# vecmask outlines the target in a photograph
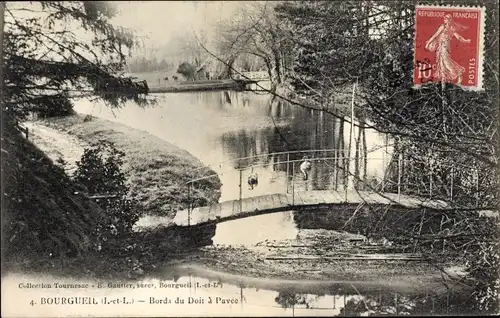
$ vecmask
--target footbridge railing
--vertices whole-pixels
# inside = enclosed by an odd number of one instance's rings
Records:
[[[432,158],[418,159],[405,157],[403,153],[394,155],[386,153],[377,157],[370,157],[368,150],[363,156],[356,154],[352,156],[347,149],[315,149],[278,152],[248,156],[222,162],[211,168],[218,173],[191,179],[186,183],[188,195],[188,213],[193,209],[193,194],[197,184],[204,180],[217,177],[221,177],[223,184],[223,189],[232,193],[234,199],[240,201],[244,198],[265,194],[278,193],[284,193],[291,194],[293,199],[298,191],[317,190],[329,190],[347,193],[349,189],[397,194],[398,199],[402,194],[431,199],[438,199],[453,202],[461,197],[474,198],[475,206],[480,206],[478,193],[479,185],[479,170],[475,167],[470,167],[456,163],[446,163],[438,162]],[[244,177],[253,173],[258,175],[258,184],[253,188],[245,189],[246,181]],[[312,164],[306,181],[300,167],[305,155]]]

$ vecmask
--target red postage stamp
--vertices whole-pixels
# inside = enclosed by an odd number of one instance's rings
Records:
[[[457,85],[465,89],[476,90],[482,90],[483,52],[483,39],[485,12],[483,7],[424,6],[416,6],[414,61],[413,82],[416,88],[427,83],[449,83]]]

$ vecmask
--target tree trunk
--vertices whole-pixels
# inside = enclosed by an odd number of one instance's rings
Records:
[[[233,70],[233,66],[235,61],[235,57],[233,56],[232,56],[227,59],[227,62],[225,62],[223,68],[218,77],[220,79],[228,79],[232,78]]]
[[[0,95],[1,93],[0,101],[0,105],[3,112],[4,109],[4,93],[3,89],[4,83],[4,52],[3,54],[4,46],[4,22],[5,6],[5,2],[0,2],[0,64],[1,62],[0,69]]]
[[[5,128],[5,116],[4,112],[5,108],[4,101],[4,92],[3,88],[4,84],[4,56],[3,52],[4,38],[4,22],[5,6],[5,2],[0,2],[0,64],[0,106],[1,112],[0,117],[2,130],[1,135],[3,138],[3,131]],[[3,170],[5,166],[4,161],[5,156],[3,154],[1,157],[2,177],[1,188],[2,198],[4,195],[5,191],[5,182],[3,182],[3,178],[4,172]],[[1,233],[5,233],[4,229],[6,224],[5,219],[5,210],[2,204],[1,213]]]
[[[272,50],[274,56],[275,68],[275,75],[277,85],[282,83],[281,72],[281,67],[280,52],[275,49]]]

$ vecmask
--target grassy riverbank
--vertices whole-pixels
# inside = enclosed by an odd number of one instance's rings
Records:
[[[97,222],[108,215],[92,200],[81,194],[86,191],[69,177],[85,148],[105,143],[113,143],[115,147],[125,153],[123,169],[131,186],[130,196],[137,198],[141,209],[150,214],[166,216],[164,226],[168,224],[175,211],[187,205],[187,194],[182,188],[188,179],[214,173],[189,153],[161,139],[144,132],[111,121],[74,115],[26,124],[29,129],[28,139],[14,130],[2,140],[2,152],[8,155],[8,165],[2,165],[2,171],[9,185],[2,197],[5,201],[2,217],[5,221],[9,242],[7,246],[2,245],[2,255],[7,256],[2,269],[8,272],[54,273],[58,275],[75,277],[79,276],[115,279],[139,277],[155,266],[171,259],[178,250],[185,250],[186,240],[175,230],[159,228],[108,239],[99,250],[95,248],[96,239],[94,232]],[[203,205],[219,199],[220,181],[214,177],[192,192],[195,204]],[[63,159],[67,164],[62,164],[59,159]]]
[[[205,168],[201,162],[190,154],[164,140],[145,132],[114,122],[94,117],[79,115],[55,118],[39,123],[73,136],[92,146],[102,143],[113,143],[117,149],[125,153],[123,168],[131,188],[130,196],[138,200],[139,204],[146,214],[165,216],[172,218],[177,210],[187,207],[188,201],[186,182],[191,179],[205,175],[215,174],[212,170]],[[203,206],[211,202],[217,202],[219,198],[220,181],[216,178],[211,178],[201,183],[192,193],[192,199],[195,204]]]

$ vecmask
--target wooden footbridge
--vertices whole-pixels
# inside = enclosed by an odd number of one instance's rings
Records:
[[[444,201],[440,200],[431,200],[403,195],[399,195],[391,193],[381,193],[350,190],[346,192],[342,192],[327,190],[313,190],[309,191],[302,191],[289,194],[277,193],[228,201],[203,207],[197,207],[191,210],[185,210],[177,212],[174,223],[180,226],[184,226],[195,225],[210,222],[215,222],[217,223],[259,215],[285,211],[301,208],[327,206],[359,206],[360,204],[383,205],[392,205],[404,208],[412,209],[422,207],[436,209],[449,209],[450,205]]]
[[[380,180],[375,181],[366,176],[366,161],[371,160],[381,160],[381,158],[348,158],[343,149],[325,149],[319,150],[293,151],[238,158],[236,171],[233,160],[230,170],[239,172],[238,188],[240,196],[236,199],[200,207],[192,207],[190,203],[187,209],[178,211],[173,221],[177,226],[189,226],[207,223],[217,223],[254,216],[298,209],[321,207],[336,207],[355,208],[365,204],[391,206],[403,209],[413,209],[426,208],[446,211],[455,208],[453,198],[457,191],[460,195],[464,188],[478,188],[477,170],[470,168],[440,165],[436,170],[435,163],[430,160],[424,163],[411,160],[411,165],[400,155],[383,159],[386,163],[380,168],[386,170]],[[246,197],[242,197],[243,181],[243,172],[264,165],[272,165],[272,169],[282,174],[286,181],[286,186],[282,189],[273,186],[269,187],[271,193]],[[301,172],[297,168],[301,162],[304,154],[311,158],[313,168],[308,182],[303,181]],[[424,177],[421,181],[405,178],[404,169],[411,166],[419,168],[417,175]],[[217,176],[211,175],[191,180],[187,183],[188,197],[195,190],[197,182]],[[274,159],[263,163],[262,157]],[[441,175],[428,173],[430,171],[440,171]],[[319,182],[320,177],[326,178],[328,182]],[[365,162],[364,174],[360,162]],[[351,169],[354,164],[357,168]],[[353,164],[357,159],[359,163]]]

